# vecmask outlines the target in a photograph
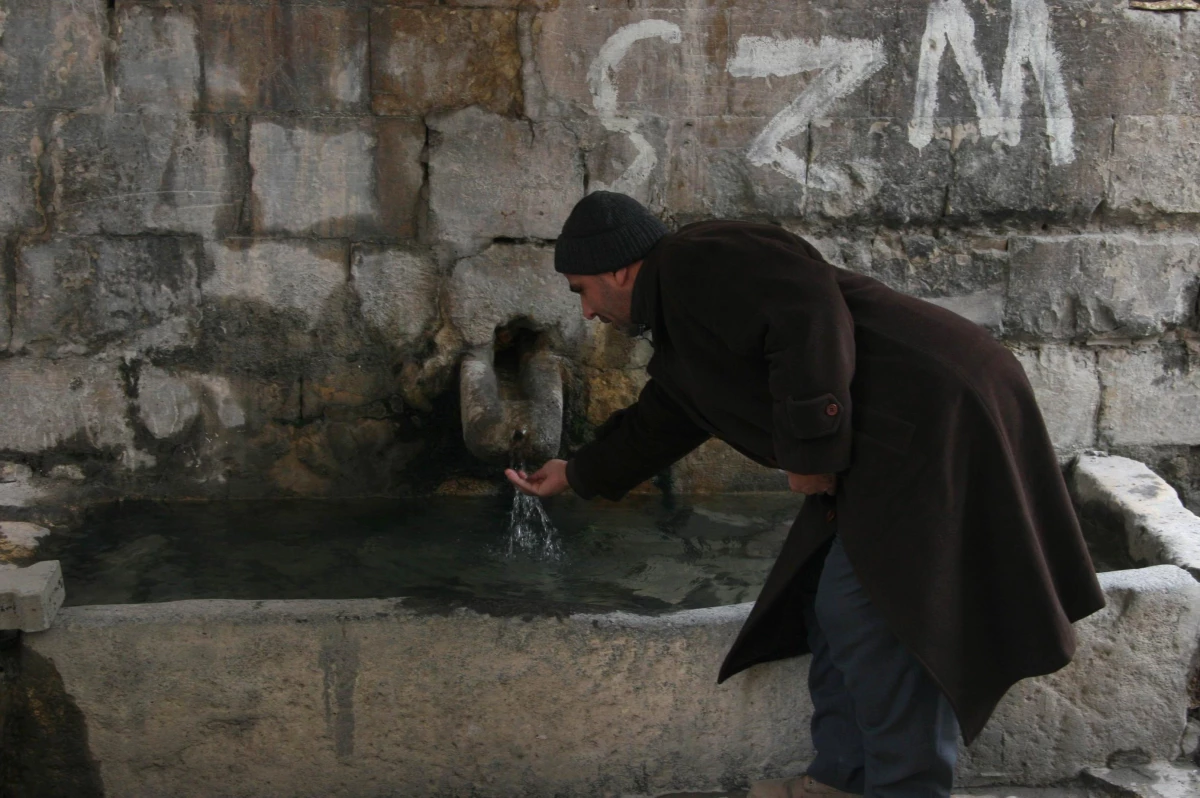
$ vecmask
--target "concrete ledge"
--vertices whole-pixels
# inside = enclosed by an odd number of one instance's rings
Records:
[[[1185,508],[1174,489],[1141,462],[1122,457],[1085,455],[1079,457],[1072,478],[1072,488],[1079,506],[1087,512],[1089,505],[1095,505],[1120,518],[1123,524],[1130,556],[1138,563],[1178,565],[1200,580],[1200,518]]]
[[[812,754],[805,657],[755,668],[717,687],[716,669],[750,607],[741,605],[652,617],[620,613],[561,617],[518,613],[503,617],[462,609],[419,609],[405,600],[371,601],[192,601],[165,604],[68,608],[50,631],[25,637],[30,651],[51,661],[86,720],[88,742],[109,794],[129,796],[369,796],[650,794],[738,787],[751,779],[800,772]],[[1175,566],[1104,574],[1109,607],[1081,623],[1078,659],[1057,674],[1023,683],[1006,698],[984,737],[963,756],[962,783],[1047,784],[1101,765],[1116,751],[1142,751],[1150,758],[1176,754],[1184,727],[1187,677],[1200,633],[1200,585]]]

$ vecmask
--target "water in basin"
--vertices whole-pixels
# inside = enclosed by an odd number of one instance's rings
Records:
[[[800,506],[801,496],[760,494],[671,501],[658,497],[631,497],[617,504],[558,497],[545,506],[558,531],[559,557],[549,558],[510,547],[507,535],[511,497],[437,497],[410,500],[268,501],[210,503],[119,502],[92,508],[77,529],[48,536],[38,557],[62,560],[69,605],[153,602],[195,598],[294,599],[410,597],[446,601],[510,600],[579,609],[656,611],[715,606],[754,600]]]

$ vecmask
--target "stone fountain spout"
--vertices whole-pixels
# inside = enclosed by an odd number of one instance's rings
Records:
[[[460,368],[460,401],[464,440],[469,451],[484,461],[505,465],[518,461],[534,464],[556,456],[560,447],[563,413],[563,387],[560,361],[541,336],[528,334],[519,337],[515,352],[503,351],[498,358],[496,345],[474,347],[465,355]]]

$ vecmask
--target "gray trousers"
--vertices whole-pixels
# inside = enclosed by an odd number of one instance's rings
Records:
[[[834,537],[818,582],[806,592],[806,623],[813,656],[809,674],[809,687],[814,707],[811,728],[816,755],[807,772],[813,779],[833,787],[873,798],[945,798],[950,795],[957,752],[958,722],[948,701],[919,662],[892,633],[855,576],[839,538]]]

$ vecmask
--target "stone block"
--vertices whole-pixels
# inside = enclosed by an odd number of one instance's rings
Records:
[[[208,242],[205,247],[213,266],[200,288],[206,303],[224,299],[256,303],[270,310],[297,313],[310,328],[320,320],[332,295],[347,284],[348,247],[343,241],[299,241],[231,239],[223,242]]]
[[[81,108],[98,104],[108,98],[104,69],[108,34],[107,7],[104,0],[0,0],[0,106],[25,107]]]
[[[423,115],[430,110],[461,108],[474,105],[499,114],[513,116],[522,112],[521,63],[517,31],[517,12],[513,10],[431,7],[390,7],[373,9],[371,23],[372,108],[376,114]]]
[[[821,242],[819,248],[830,261],[850,270],[869,275],[902,292],[930,300],[972,297],[986,303],[986,297],[1000,291],[1007,281],[1008,267],[1007,238],[983,235],[962,235],[941,231],[935,236],[922,231],[907,233],[880,227],[857,235],[839,237]],[[805,230],[797,229],[798,234],[805,235]]]
[[[811,126],[809,152],[798,151],[807,161],[807,215],[835,219],[860,218],[900,224],[937,220],[943,215],[947,188],[953,175],[950,141],[938,140],[919,150],[910,145],[904,120],[862,118],[858,119],[825,119],[814,121]]]
[[[81,115],[58,120],[50,151],[56,183],[55,205],[60,229],[70,234],[168,232],[182,232],[214,237],[235,231],[244,200],[246,138],[240,123],[216,117],[120,113],[112,115]]]
[[[83,237],[60,239],[23,248],[17,258],[16,313],[13,328],[13,348],[48,354],[93,351],[108,348],[144,350],[179,347],[194,342],[198,329],[200,296],[198,278],[202,253],[197,242],[187,239],[163,236],[140,238]]]
[[[1126,2],[1101,3],[1047,3],[1050,13],[1050,29],[1060,54],[1071,106],[1077,118],[1088,117],[1190,113],[1195,109],[1197,70],[1196,56],[1200,51],[1193,37],[1187,36],[1185,19],[1175,19],[1169,14],[1130,10]],[[1032,83],[1027,79],[1027,93],[1040,100]],[[1130,53],[1143,53],[1143,59],[1130,59]]]
[[[38,158],[42,155],[44,148],[39,114],[35,112],[15,111],[0,111],[0,233],[38,227],[42,224],[38,195]]]
[[[803,215],[805,204],[805,184],[775,168],[754,165],[747,158],[747,148],[771,120],[767,118],[725,116],[671,121],[667,140],[655,150],[665,163],[665,186],[661,189],[666,209],[685,218],[738,217],[765,215],[781,218],[795,218]],[[804,155],[808,150],[808,133],[805,129],[786,142],[787,149]],[[654,194],[660,191],[652,181],[648,186]],[[624,158],[624,163],[632,163],[635,152]],[[626,138],[620,134],[612,134],[612,138]]]
[[[437,317],[437,298],[440,282],[439,270],[428,253],[414,250],[373,246],[356,247],[352,256],[351,278],[366,322],[379,332],[380,337],[398,350],[404,350],[420,343]]]
[[[202,72],[198,39],[199,30],[191,9],[166,8],[126,5],[117,12],[116,106],[122,110],[148,110],[160,112],[190,112],[196,110],[200,99]]]
[[[1194,317],[1197,295],[1200,290],[1200,241],[1194,238],[1170,236],[1080,235],[1043,237],[1012,236],[1009,243],[1010,273],[1005,324],[1009,332],[1041,338],[1062,339],[1084,336],[1125,338],[1160,334],[1167,327],[1189,324]]]
[[[537,73],[545,90],[546,101],[538,113],[549,116],[593,113],[613,125],[623,118],[656,116],[671,119],[716,116],[727,113],[730,77],[726,71],[729,43],[724,11],[717,5],[699,4],[686,8],[632,9],[623,4],[598,4],[569,0],[538,14],[532,54]]]
[[[1108,188],[1108,205],[1111,210],[1137,219],[1164,214],[1192,214],[1200,212],[1200,116],[1187,115],[1165,116],[1127,116],[1117,118]]]
[[[405,237],[415,233],[415,210],[423,179],[421,155],[426,133],[421,123],[407,120],[314,119],[298,122],[258,120],[251,127],[250,162],[253,172],[253,226],[256,233],[284,233],[330,237],[390,236]]]
[[[116,450],[122,453],[132,448],[133,434],[126,418],[127,400],[118,367],[115,363],[77,359],[46,361],[29,358],[11,358],[0,362],[0,406],[5,410],[0,416],[0,449],[33,454],[60,447],[73,451]]]
[[[1159,445],[1200,445],[1200,357],[1175,344],[1161,344],[1126,350],[1115,349],[1101,351],[1099,366],[1104,395],[1099,424],[1102,440],[1114,446]]]
[[[157,367],[145,366],[139,372],[137,380],[137,404],[139,418],[153,436],[160,439],[174,436],[184,430],[200,413],[200,394],[196,386]]]
[[[1005,298],[1002,287],[964,295],[943,297],[925,297],[926,301],[953,312],[979,325],[997,333],[1002,332]]]
[[[953,133],[954,169],[945,213],[954,219],[987,221],[1022,215],[1041,219],[1066,220],[1090,218],[1104,201],[1111,149],[1113,122],[1110,117],[1074,120],[1073,149],[1070,162],[1055,163],[1043,118],[1032,116],[1022,119],[1020,141],[1010,146],[995,137],[981,137],[977,121],[955,126]]]
[[[0,629],[9,630],[19,629],[25,632],[37,632],[46,630],[50,627],[65,598],[65,591],[60,564],[57,560],[41,562],[25,568],[0,571]]]
[[[584,176],[574,136],[563,126],[555,121],[543,123],[510,120],[476,108],[431,117],[427,123],[434,133],[429,154],[429,215],[437,239],[461,251],[475,250],[488,241],[497,237],[555,239],[570,209],[584,195]]]
[[[1175,565],[1186,570],[1200,581],[1200,518],[1185,508],[1175,490],[1143,463],[1123,457],[1083,455],[1079,458],[1071,475],[1073,497],[1080,505],[1099,504],[1109,516],[1117,516],[1123,526],[1129,555],[1135,563],[1155,565]]]
[[[1021,363],[1032,386],[1053,444],[1059,452],[1071,452],[1094,445],[1096,436],[1096,421],[1101,399],[1101,385],[1094,352],[1060,345],[1046,345],[1040,347],[1015,349],[1014,354]]]
[[[548,333],[559,348],[572,347],[580,342],[585,322],[581,313],[578,298],[570,292],[566,279],[554,270],[552,248],[497,243],[477,256],[460,260],[446,283],[444,305],[448,319],[468,347],[492,346],[497,328],[519,320],[536,330]]]
[[[200,19],[206,110],[217,112],[254,110],[348,112],[365,110],[367,104],[368,10],[353,4],[342,5],[217,3],[201,4]]]
[[[1044,784],[1074,778],[1083,765],[1102,765],[1119,752],[1138,752],[1150,758],[1175,758],[1187,718],[1187,685],[1200,637],[1200,585],[1183,570],[1170,565],[1102,573],[1100,579],[1108,606],[1076,624],[1078,646],[1072,663],[1056,673],[1020,682],[1007,694],[977,741],[960,756],[960,771],[987,783]]]

